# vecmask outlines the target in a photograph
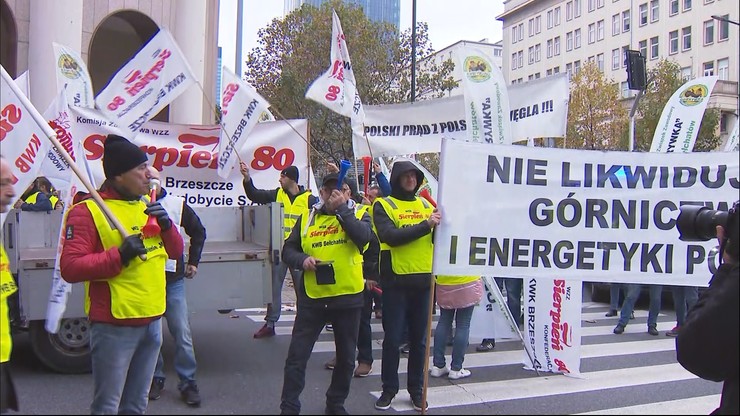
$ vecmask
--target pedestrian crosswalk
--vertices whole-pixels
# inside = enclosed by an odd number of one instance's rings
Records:
[[[581,375],[577,377],[548,373],[536,374],[523,368],[523,361],[527,359],[518,340],[497,340],[495,351],[478,353],[473,339],[465,357],[464,367],[472,371],[472,376],[461,380],[429,379],[427,398],[430,414],[437,414],[464,409],[466,413],[505,414],[521,413],[564,414],[709,414],[718,404],[722,384],[703,381],[684,369],[675,359],[675,338],[665,336],[665,332],[674,326],[672,311],[660,315],[658,324],[659,336],[652,336],[646,333],[647,311],[637,310],[622,336],[611,333],[618,319],[604,317],[608,305],[596,303],[584,303],[582,315]],[[379,320],[372,320],[374,360],[372,373],[367,379],[375,379],[369,392],[372,400],[380,396],[381,383],[382,327]],[[325,356],[327,361],[333,355],[334,345],[330,332],[324,332],[314,347],[313,354]],[[276,336],[290,336],[295,316],[293,311],[285,311],[276,326]],[[413,410],[409,396],[403,388],[405,381],[401,380],[402,389],[392,403],[391,409],[400,412]],[[241,310],[248,318],[261,323],[264,316],[263,310]],[[402,356],[398,374],[406,374],[407,360]],[[448,346],[448,364],[451,351]]]

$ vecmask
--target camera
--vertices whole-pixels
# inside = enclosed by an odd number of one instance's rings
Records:
[[[680,207],[680,212],[677,221],[676,226],[679,232],[679,239],[682,241],[692,242],[701,241],[707,241],[716,237],[716,226],[721,226],[726,227],[728,216],[728,212],[719,210],[713,210],[703,206],[684,205]]]

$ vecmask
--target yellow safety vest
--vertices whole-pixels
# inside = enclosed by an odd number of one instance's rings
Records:
[[[137,257],[131,260],[128,266],[124,266],[120,274],[107,280],[111,295],[111,315],[117,319],[144,318],[160,316],[164,313],[166,306],[166,294],[165,263],[167,256],[161,236],[143,239],[147,252],[147,260],[143,261]],[[148,217],[144,212],[146,208],[146,203],[142,201],[106,200],[105,203],[130,234],[139,234]],[[96,203],[92,200],[84,200],[91,213],[103,246],[105,250],[120,246],[123,240],[120,233],[112,226]],[[89,313],[89,299],[86,295],[85,311]]]
[[[284,215],[284,220],[283,224],[284,228],[284,239],[287,239],[298,218],[304,213],[309,211],[308,200],[311,192],[305,192],[299,195],[291,202],[290,198],[286,192],[282,188],[278,188],[276,201],[279,202],[283,205]]]
[[[305,215],[311,222],[302,232],[301,245],[303,252],[320,260],[325,261],[332,260],[333,264],[335,284],[317,284],[315,271],[305,270],[304,275],[304,285],[307,295],[313,299],[332,297],[349,294],[356,294],[362,292],[364,288],[363,271],[362,272],[363,259],[361,251],[351,240],[346,233],[335,215]],[[358,211],[356,215],[358,219],[362,218],[363,213]]]
[[[397,275],[431,273],[432,269],[433,245],[432,232],[412,242],[400,246],[392,247],[380,241],[381,251],[390,250],[392,271]],[[402,228],[415,225],[429,217],[433,211],[433,207],[424,199],[416,197],[414,201],[406,201],[391,197],[386,197],[375,200],[380,202],[388,216],[397,228]]]
[[[10,267],[9,259],[3,247],[0,244],[0,362],[4,363],[9,361],[12,349],[12,342],[9,315],[9,310],[7,302],[7,298],[12,294],[17,291],[17,287],[11,272]]]
[[[38,194],[41,192],[36,192],[28,197],[24,202],[31,204],[35,204],[37,200]],[[56,204],[59,200],[59,198],[53,195],[50,195],[49,198],[53,210],[55,206],[56,206]]]
[[[478,276],[458,276],[436,275],[436,283],[439,285],[459,285],[473,282],[481,278]]]

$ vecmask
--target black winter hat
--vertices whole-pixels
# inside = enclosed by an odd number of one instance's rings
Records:
[[[146,154],[138,147],[125,138],[114,134],[109,134],[104,143],[103,167],[105,176],[108,180],[116,176],[120,175],[148,161]]]
[[[281,171],[281,174],[291,179],[295,182],[298,182],[299,175],[299,171],[297,167],[295,166],[289,166]]]

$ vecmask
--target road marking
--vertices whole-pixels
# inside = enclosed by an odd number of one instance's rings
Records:
[[[656,415],[704,415],[710,413],[719,406],[721,395],[709,395],[704,396],[638,405],[580,413],[577,415],[645,415],[649,414]]]

